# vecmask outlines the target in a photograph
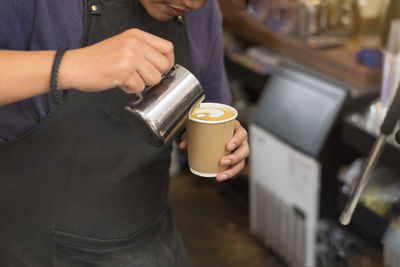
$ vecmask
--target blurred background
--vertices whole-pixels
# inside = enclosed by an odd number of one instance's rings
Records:
[[[338,219],[361,173],[363,165],[378,134],[400,79],[400,0],[219,0],[224,26],[225,64],[233,96],[233,105],[239,112],[239,121],[248,129],[251,154],[243,171],[237,177],[220,184],[211,179],[196,177],[187,170],[187,156],[176,148],[173,153],[171,189],[171,205],[193,266],[333,266],[400,266],[400,148],[392,135],[387,138],[385,148],[348,226],[341,225]]]

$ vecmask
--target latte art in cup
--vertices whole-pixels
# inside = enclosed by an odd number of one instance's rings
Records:
[[[202,103],[199,107],[195,108],[190,114],[189,119],[192,120],[201,122],[205,123],[209,122],[210,123],[222,122],[236,118],[237,114],[236,110],[226,105],[220,104],[208,105],[211,103]]]
[[[195,119],[203,121],[223,121],[232,118],[236,116],[236,114],[233,110],[222,107],[221,107],[215,106],[217,107],[200,107],[196,109],[191,113],[190,118]]]

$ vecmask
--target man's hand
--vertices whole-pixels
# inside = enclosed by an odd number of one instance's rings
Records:
[[[94,92],[116,87],[120,88],[127,93],[134,93],[142,91],[146,85],[153,85],[160,82],[162,74],[170,69],[174,64],[173,43],[138,29],[130,29],[120,34],[90,46],[74,50],[67,51],[61,63],[59,77],[59,89],[63,89],[74,88],[83,91]]]
[[[245,163],[245,159],[248,157],[249,153],[248,137],[247,132],[240,124],[236,119],[235,123],[234,134],[232,138],[228,141],[226,147],[231,154],[224,157],[220,160],[220,166],[229,166],[229,168],[225,170],[218,173],[216,179],[221,182],[231,178],[240,172],[240,170],[244,167]],[[187,145],[186,138],[186,132],[182,136],[182,140],[178,146],[182,149],[186,149]]]

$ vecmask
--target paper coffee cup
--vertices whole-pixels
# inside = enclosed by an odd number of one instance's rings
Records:
[[[189,118],[186,124],[187,138],[187,146],[189,165],[191,172],[197,175],[205,177],[215,177],[219,171],[226,169],[220,166],[220,159],[230,153],[226,150],[226,145],[233,135],[234,131],[234,121],[237,116],[237,111],[232,107],[218,103],[201,103],[200,106],[194,108],[190,111]]]

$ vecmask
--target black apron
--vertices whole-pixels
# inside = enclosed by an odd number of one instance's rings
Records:
[[[50,113],[35,129],[14,141],[0,145],[0,267],[10,267],[26,266],[30,267],[63,266],[108,266],[173,267],[188,266],[188,260],[172,219],[168,203],[169,171],[171,144],[156,149],[143,142],[123,120],[122,108],[130,97],[117,88],[93,94],[69,89],[63,104],[57,103]],[[175,49],[175,62],[189,68],[189,44],[184,20],[172,19],[167,22],[160,22],[149,16],[138,0],[84,0],[85,20],[81,46],[87,46],[131,28],[138,28],[172,41]],[[97,10],[92,9],[92,5],[97,5]]]

